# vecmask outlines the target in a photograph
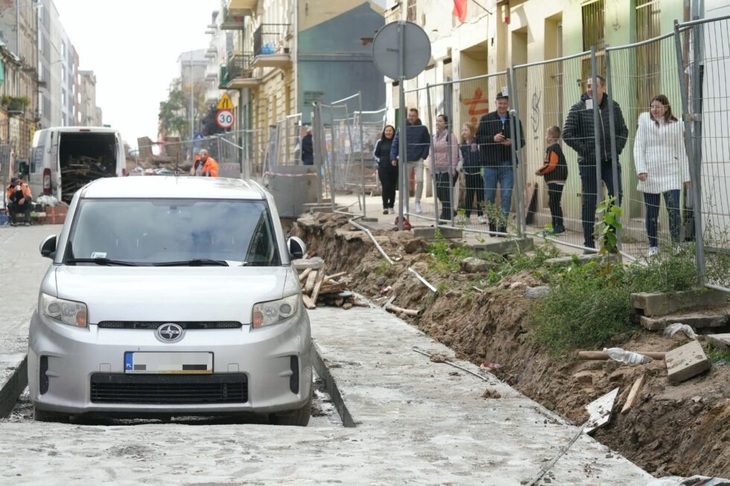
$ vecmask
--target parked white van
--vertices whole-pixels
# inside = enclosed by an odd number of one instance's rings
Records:
[[[99,178],[126,175],[126,157],[121,135],[118,130],[107,127],[70,127],[53,127],[36,131],[33,139],[29,173],[29,183],[34,196],[53,195],[60,201],[70,202],[75,192],[89,182]]]

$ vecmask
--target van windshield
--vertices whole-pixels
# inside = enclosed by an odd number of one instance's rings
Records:
[[[64,262],[88,264],[102,262],[131,263],[141,265],[156,265],[163,264],[196,266],[213,262],[226,262],[230,265],[248,265],[265,266],[281,264],[271,217],[265,202],[242,200],[143,199],[80,199],[70,232],[69,243],[65,249]]]

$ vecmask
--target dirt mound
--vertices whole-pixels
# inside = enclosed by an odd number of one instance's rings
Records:
[[[384,304],[386,300],[401,308],[419,310],[418,317],[404,315],[400,317],[454,350],[458,357],[491,368],[493,373],[527,396],[578,425],[587,419],[585,405],[616,388],[620,388],[611,424],[594,432],[594,437],[656,476],[670,475],[689,476],[697,474],[730,478],[730,429],[726,425],[730,415],[730,365],[715,365],[708,373],[677,386],[668,385],[664,361],[654,361],[646,365],[625,365],[612,361],[557,361],[532,341],[527,318],[533,299],[525,297],[525,289],[545,285],[527,273],[514,275],[491,287],[484,284],[483,274],[435,271],[434,257],[425,252],[429,242],[397,229],[372,233],[381,249],[397,263],[390,266],[367,235],[348,223],[349,215],[318,213],[301,217],[290,230],[307,243],[310,256],[320,256],[325,260],[327,273],[347,271],[349,288]],[[634,350],[666,351],[688,342],[685,337],[668,338],[638,329],[631,341],[615,345]],[[620,413],[632,385],[643,374],[645,379],[637,404],[625,413]],[[440,291],[436,295],[414,275],[414,270]]]

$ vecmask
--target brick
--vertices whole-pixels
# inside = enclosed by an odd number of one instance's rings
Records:
[[[711,364],[704,351],[701,345],[698,341],[693,341],[689,343],[665,353],[665,361],[668,373],[668,379],[671,384],[676,385],[702,373],[710,369]]]

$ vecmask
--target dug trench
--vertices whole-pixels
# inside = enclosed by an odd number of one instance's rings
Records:
[[[398,308],[420,311],[417,316],[399,315],[402,319],[452,349],[457,357],[479,365],[489,363],[490,371],[520,392],[578,425],[587,421],[586,405],[616,388],[620,388],[610,423],[594,432],[592,436],[657,477],[703,475],[730,478],[730,365],[716,364],[706,373],[676,386],[668,384],[665,363],[659,359],[643,365],[628,365],[613,361],[585,361],[574,358],[554,358],[532,338],[527,312],[536,300],[525,296],[526,288],[545,285],[526,272],[507,277],[494,286],[484,285],[478,274],[461,272],[438,272],[426,240],[395,228],[370,231],[378,245],[364,232],[350,223],[351,216],[335,213],[305,214],[294,222],[288,234],[300,236],[307,244],[308,256],[324,258],[326,273],[347,272],[346,281],[349,289],[381,304],[389,302]],[[681,334],[670,337],[638,329],[630,341],[610,343],[625,349],[667,351],[686,343],[690,339]],[[621,412],[633,384],[642,374],[645,378],[636,402],[625,412]],[[427,280],[438,292],[434,292],[416,277],[409,267]],[[381,248],[395,263],[390,265],[376,246]]]

